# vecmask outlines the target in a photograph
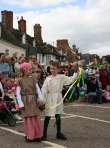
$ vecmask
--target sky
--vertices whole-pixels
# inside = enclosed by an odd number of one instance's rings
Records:
[[[42,34],[44,42],[50,43],[51,44],[56,45],[56,40],[59,39],[68,39],[71,47],[74,44],[79,48],[80,52],[85,53],[94,53],[99,55],[100,56],[108,54],[110,54],[110,0],[7,0],[0,0],[0,11],[5,10],[9,10],[13,11],[14,15],[14,28],[18,28],[17,17],[19,20],[21,16],[23,16],[27,23],[27,33],[32,36],[33,36],[33,28],[34,24],[41,24],[42,28]]]

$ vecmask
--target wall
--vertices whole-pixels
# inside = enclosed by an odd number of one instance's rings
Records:
[[[67,39],[60,39],[62,40],[57,40],[57,48],[59,49],[63,49],[66,50],[64,49],[69,48],[69,44]]]
[[[24,54],[25,56],[25,50],[22,48],[14,45],[10,43],[6,42],[2,40],[0,40],[0,53],[5,53],[5,50],[9,50],[9,55],[14,55],[12,54],[17,53],[17,55],[18,57],[22,55],[20,54]]]
[[[54,55],[48,54],[43,55],[38,53],[37,55],[37,59],[39,63],[39,64],[47,66],[48,64],[49,66],[49,62],[52,60],[54,60],[55,62],[56,58]]]

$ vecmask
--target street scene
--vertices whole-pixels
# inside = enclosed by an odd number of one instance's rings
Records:
[[[0,3],[0,148],[110,148],[110,69],[110,0],[28,0],[1,0]]]

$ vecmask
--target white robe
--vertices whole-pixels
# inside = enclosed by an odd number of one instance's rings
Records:
[[[76,73],[71,77],[69,77],[61,74],[57,74],[55,77],[51,76],[47,77],[43,85],[42,90],[43,97],[45,104],[45,116],[55,116],[55,114],[59,114],[63,113],[63,105],[62,90],[64,85],[68,85],[72,83],[76,79],[77,75],[77,73]]]

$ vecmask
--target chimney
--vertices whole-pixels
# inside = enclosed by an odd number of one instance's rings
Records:
[[[63,39],[61,40],[57,40],[57,48],[61,49],[65,49],[63,50],[70,48],[69,45],[68,40],[67,39]]]
[[[23,16],[21,16],[21,18],[18,22],[18,28],[20,32],[25,33],[26,33],[26,20],[23,19]]]
[[[35,24],[34,27],[34,37],[36,41],[36,43],[40,44],[43,43],[42,34],[42,26],[41,28],[40,24]]]
[[[5,11],[1,11],[2,19],[2,24],[6,30],[12,30],[13,28],[13,12],[11,11],[3,10]]]

